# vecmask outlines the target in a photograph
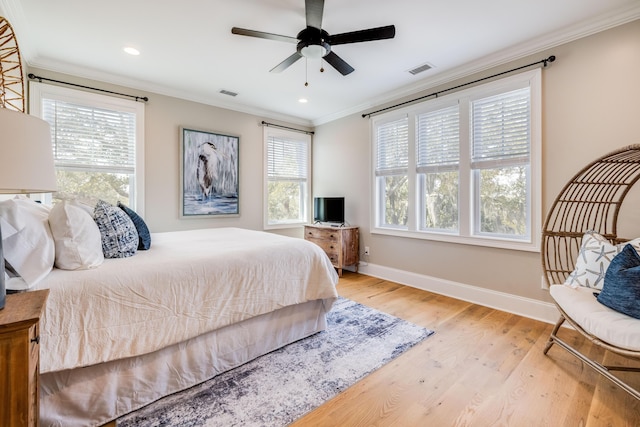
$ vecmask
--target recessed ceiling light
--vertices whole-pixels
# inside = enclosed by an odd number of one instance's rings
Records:
[[[123,50],[127,53],[131,55],[136,55],[136,56],[140,54],[139,50],[135,49],[137,48],[129,47],[125,47]]]
[[[306,103],[309,101],[305,98],[301,98],[297,101],[299,101],[299,103]]]

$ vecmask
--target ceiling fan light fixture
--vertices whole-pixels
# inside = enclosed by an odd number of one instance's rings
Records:
[[[306,58],[311,59],[319,59],[325,56],[329,51],[324,47],[326,46],[313,44],[301,48],[300,54]]]

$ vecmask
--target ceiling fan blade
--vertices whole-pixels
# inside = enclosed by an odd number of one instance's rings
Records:
[[[324,55],[324,60],[334,67],[338,71],[343,75],[348,75],[355,70],[347,63],[332,51],[325,56]]]
[[[292,37],[275,34],[258,31],[241,28],[233,27],[231,30],[232,34],[241,35],[260,38],[273,40],[286,42],[297,43],[299,39]]]
[[[269,71],[275,73],[281,72],[286,69],[302,57],[302,55],[297,52],[296,52],[290,56],[283,61],[272,69]]]
[[[313,27],[318,29],[322,29],[322,23],[324,4],[324,0],[306,0],[305,3],[306,19],[306,23],[307,27]]]
[[[389,26],[386,26],[357,31],[331,35],[327,41],[331,46],[343,44],[363,42],[385,39],[389,39],[395,37],[395,28],[394,24]]]

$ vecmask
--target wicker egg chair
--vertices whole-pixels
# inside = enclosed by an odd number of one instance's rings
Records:
[[[640,364],[636,367],[625,367],[605,366],[583,354],[557,336],[561,326],[565,321],[592,343],[616,354],[632,359],[631,366],[640,361],[640,349],[636,348],[629,349],[606,341],[602,336],[597,336],[590,332],[592,324],[585,325],[585,319],[573,319],[567,312],[573,313],[572,301],[554,296],[558,291],[571,294],[568,286],[562,285],[573,271],[580,251],[582,238],[586,231],[592,230],[600,234],[613,244],[619,244],[628,240],[617,235],[618,215],[623,202],[632,186],[640,179],[640,145],[633,145],[612,152],[592,162],[575,175],[564,187],[552,205],[543,227],[541,253],[545,279],[551,287],[551,294],[561,314],[552,332],[543,353],[546,354],[554,343],[559,345],[636,398],[640,400],[640,391],[611,373],[611,371],[633,371],[640,372]],[[589,291],[589,298],[584,297],[584,304],[595,304],[601,307],[583,307],[588,312],[604,310],[606,315],[616,316],[617,323],[621,315],[625,330],[632,330],[635,338],[636,331],[640,331],[640,320],[613,311],[599,303]],[[597,321],[603,320],[600,316]]]

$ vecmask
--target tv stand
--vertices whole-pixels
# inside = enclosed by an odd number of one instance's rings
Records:
[[[359,227],[345,227],[339,224],[329,226],[309,225],[305,226],[304,233],[304,238],[320,246],[325,252],[338,272],[339,276],[342,276],[342,271],[345,266],[354,266],[357,273],[359,260]]]

